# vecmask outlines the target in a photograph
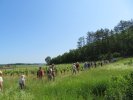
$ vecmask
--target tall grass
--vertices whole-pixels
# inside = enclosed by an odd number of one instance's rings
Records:
[[[77,75],[72,75],[70,71],[64,74],[58,74],[58,75],[55,80],[56,81],[48,81],[46,75],[43,80],[40,80],[36,78],[36,74],[29,74],[26,78],[26,87],[24,90],[20,90],[18,84],[18,80],[19,76],[17,75],[12,76],[8,75],[4,76],[4,88],[3,92],[0,92],[0,100],[95,100],[102,100],[112,96],[112,95],[109,94],[121,94],[123,93],[118,91],[124,91],[122,90],[115,90],[115,88],[119,84],[121,84],[121,86],[125,86],[124,85],[120,80],[124,80],[123,79],[123,76],[128,75],[133,69],[131,64],[124,64],[127,62],[131,59],[123,59],[115,63],[108,64],[103,66],[104,67],[92,68],[88,70],[82,71],[76,74]],[[59,65],[59,69],[63,66],[70,66],[68,67],[72,66],[68,64],[69,65]],[[112,80],[113,79],[115,80],[116,77],[120,77],[117,79],[120,79],[118,82]],[[34,69],[30,68],[33,70],[37,70],[38,69]],[[115,82],[118,84],[115,86]]]

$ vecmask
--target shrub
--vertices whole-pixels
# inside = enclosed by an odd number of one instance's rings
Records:
[[[100,82],[93,85],[95,86],[92,86],[91,93],[96,96],[104,96],[105,94],[105,92],[108,86],[106,82]]]
[[[112,54],[113,58],[116,58],[121,56],[120,53],[116,52],[115,52]]]
[[[132,100],[133,96],[133,72],[132,72],[128,75],[124,76],[112,77],[112,79],[111,79],[109,87],[106,92],[105,99],[112,100]]]

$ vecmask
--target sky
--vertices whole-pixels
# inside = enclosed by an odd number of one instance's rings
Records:
[[[120,20],[129,20],[133,18],[133,0],[0,0],[0,64],[17,63],[45,63],[46,56],[55,57],[69,51],[71,49],[77,48],[77,42],[79,37],[86,36],[87,31],[95,31],[101,28],[106,28],[113,29],[113,27],[117,25]]]

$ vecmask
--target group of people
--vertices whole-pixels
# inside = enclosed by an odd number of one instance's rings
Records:
[[[92,67],[95,68],[98,66],[102,66],[101,67],[105,64],[109,63],[109,61],[107,60],[102,60],[104,61],[94,62],[96,61],[92,62],[85,62],[83,68],[84,69],[88,69]]]
[[[37,78],[42,79],[44,75],[45,72],[49,81],[53,79],[54,81],[55,79],[55,77],[57,73],[57,70],[54,64],[53,64],[51,65],[47,68],[46,67],[46,71],[43,70],[42,67],[39,67],[39,70],[37,72]]]
[[[80,68],[80,66],[78,62],[77,63],[73,63],[72,68],[72,74],[76,74],[76,72],[79,72]]]
[[[39,70],[37,72],[37,78],[42,80],[45,73],[47,75],[47,79],[50,81],[53,80],[54,81],[57,74],[57,69],[53,63],[51,66],[50,64],[48,68],[47,66],[45,71],[41,68],[43,67],[39,67]],[[97,65],[103,66],[103,64],[109,63],[106,61],[102,61],[98,63],[94,62],[85,62],[83,66],[81,68],[79,62],[75,63],[72,64],[72,69],[71,67],[72,74],[75,74],[81,70],[79,69],[83,70],[88,69],[91,67],[97,67]],[[21,75],[19,79],[19,83],[20,89],[24,89],[25,87],[25,82],[26,78],[25,80],[25,75]],[[0,91],[4,90],[3,89],[3,84],[2,71],[0,71]],[[64,71],[65,74],[66,69],[63,69]],[[68,68],[67,69],[68,71]],[[62,75],[62,72],[61,73]]]
[[[25,75],[21,75],[19,81],[20,88],[23,89],[25,86]],[[4,90],[3,89],[3,79],[2,74],[3,76],[2,71],[0,71],[0,91]]]
[[[80,67],[79,63],[77,62],[78,63],[73,63],[72,66],[72,74],[75,74],[81,70],[82,71],[90,68],[93,67],[95,68],[100,65],[101,66],[103,66],[104,62],[102,61],[98,63],[94,62],[86,62],[83,64],[84,65]]]
[[[21,75],[19,79],[19,83],[18,81],[20,88],[20,89],[24,89],[25,87],[25,75]],[[2,75],[3,75],[2,71],[0,71],[0,91],[3,91],[3,79]]]
[[[51,79],[55,80],[55,72],[56,72],[54,64],[50,65],[50,66],[47,70],[48,81],[49,80],[53,80]],[[24,89],[25,87],[25,83],[26,79],[24,74],[23,73],[20,77],[18,82],[19,84],[20,89]],[[39,66],[39,70],[37,72],[37,77],[38,79],[42,79],[44,75],[44,71],[41,66],[40,68]],[[3,75],[2,71],[0,71],[0,91],[4,90],[3,89],[3,79],[2,75]]]
[[[95,62],[85,62],[84,64],[84,68],[82,69],[88,69],[92,67],[96,68],[97,67],[97,63]]]

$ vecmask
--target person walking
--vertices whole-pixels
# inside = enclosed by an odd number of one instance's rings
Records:
[[[44,75],[44,70],[43,72],[42,67],[39,67],[39,70],[37,72],[37,78],[42,79],[42,78]]]
[[[76,70],[76,65],[75,62],[72,66],[72,74],[76,74],[77,68]]]
[[[80,68],[79,62],[78,61],[75,65],[78,72],[79,72]]]
[[[25,87],[25,75],[21,75],[19,81],[19,83],[20,89],[24,89]]]

